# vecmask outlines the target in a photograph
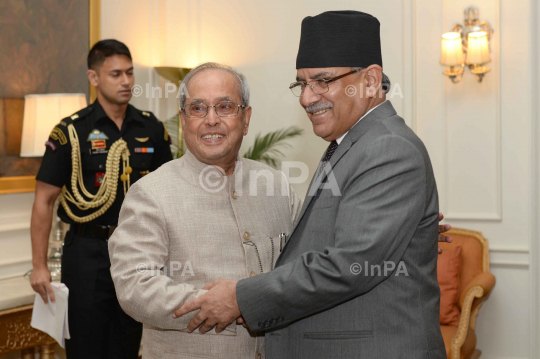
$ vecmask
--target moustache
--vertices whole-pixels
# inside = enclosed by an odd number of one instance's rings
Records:
[[[333,107],[333,103],[329,102],[318,102],[314,104],[307,107],[306,108],[306,112],[311,113],[327,109],[331,109]]]

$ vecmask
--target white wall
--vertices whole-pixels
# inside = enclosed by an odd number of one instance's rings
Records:
[[[531,350],[539,333],[530,326],[535,315],[536,298],[531,298],[530,244],[532,238],[532,168],[538,165],[532,161],[531,71],[530,20],[531,3],[527,0],[476,0],[473,5],[479,7],[482,19],[488,20],[495,29],[492,41],[492,62],[487,65],[493,69],[479,85],[467,69],[461,84],[453,84],[441,75],[442,68],[438,64],[441,33],[450,31],[454,22],[462,22],[463,11],[471,2],[467,0],[442,1],[416,0],[416,130],[428,147],[436,174],[442,210],[453,225],[482,231],[490,241],[492,273],[498,278],[495,290],[480,312],[477,326],[478,346],[490,358],[536,358],[538,352]]]
[[[198,63],[214,61],[234,66],[246,75],[251,86],[251,103],[253,114],[248,136],[244,139],[241,154],[252,144],[256,134],[263,133],[294,125],[304,129],[306,133],[302,137],[290,142],[294,147],[287,151],[287,160],[302,161],[309,166],[311,176],[328,144],[313,134],[309,120],[288,87],[296,77],[295,62],[300,34],[300,21],[307,15],[314,15],[330,9],[360,9],[357,0],[343,0],[333,3],[331,8],[326,1],[265,1],[233,0],[227,1],[205,0],[125,0],[119,1],[102,2],[102,38],[113,37],[125,42],[131,50],[135,64],[136,83],[144,88],[158,86],[163,88],[164,82],[150,66],[164,66],[193,67]],[[410,52],[404,49],[404,39],[414,31],[402,11],[410,12],[410,8],[404,9],[401,1],[393,1],[390,11],[384,4],[368,3],[361,9],[375,15],[388,26],[382,28],[383,53],[393,53],[384,60],[385,72],[404,90],[412,84],[404,80],[403,64],[410,60],[402,60]],[[165,120],[177,112],[177,102],[172,95],[167,99],[146,98],[146,89],[145,94],[131,101],[136,106],[154,111],[159,118]],[[398,112],[408,112],[406,98],[396,97],[393,102]],[[301,197],[306,193],[309,181],[294,185]],[[124,14],[126,7],[131,18]],[[412,116],[407,116],[407,121],[412,121]]]
[[[491,296],[480,311],[477,327],[478,345],[486,358],[537,358],[540,335],[538,316],[538,278],[540,203],[539,177],[540,141],[539,114],[540,54],[540,16],[535,0],[478,0],[473,3],[480,8],[482,19],[487,19],[495,29],[491,68],[482,84],[478,84],[467,70],[462,83],[455,85],[442,75],[443,68],[439,65],[440,35],[462,20],[464,8],[472,4],[464,0],[386,0],[377,2],[337,0],[261,1],[239,0],[102,0],[102,38],[116,38],[128,44],[134,58],[136,83],[144,87],[164,85],[151,66],[190,66],[205,61],[222,62],[236,67],[246,75],[251,85],[253,114],[249,135],[245,138],[241,154],[252,142],[255,135],[292,125],[305,128],[305,136],[290,142],[295,146],[287,152],[287,160],[304,161],[313,171],[327,144],[313,135],[309,121],[287,87],[295,78],[295,61],[302,17],[327,10],[350,9],[368,12],[378,17],[381,23],[384,69],[395,84],[399,84],[404,96],[391,99],[394,106],[426,143],[436,172],[442,210],[451,218],[447,221],[455,226],[479,230],[490,240],[492,271],[497,278],[497,284]],[[0,275],[20,275],[28,268],[30,255],[28,223],[33,194],[0,196]],[[136,107],[154,111],[160,119],[167,119],[177,110],[175,99],[153,99],[142,96],[131,101]],[[294,185],[299,194],[305,195],[308,183]]]
[[[531,228],[531,252],[530,256],[531,270],[530,280],[531,286],[531,321],[530,325],[532,345],[531,346],[531,353],[540,353],[540,289],[538,285],[540,281],[540,232],[540,150],[540,92],[539,88],[540,84],[540,3],[531,1],[530,21],[531,27],[531,55],[530,57],[532,66],[531,71],[531,91],[532,99],[531,103],[532,123],[532,129],[531,133],[532,141],[532,191],[531,195],[532,203],[531,219],[532,223]]]

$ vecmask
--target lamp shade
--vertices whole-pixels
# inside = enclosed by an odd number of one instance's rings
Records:
[[[85,94],[46,94],[42,95],[29,95],[25,96],[23,127],[20,157],[36,157],[43,156],[46,148],[44,144],[47,140],[52,129],[64,118],[83,108],[87,105]]]
[[[444,66],[461,66],[464,61],[463,49],[462,45],[461,34],[457,32],[449,32],[442,35],[442,42],[440,64]]]
[[[490,56],[488,40],[486,32],[482,31],[480,32],[473,32],[468,34],[467,57],[466,64],[471,65],[481,65],[491,61]]]

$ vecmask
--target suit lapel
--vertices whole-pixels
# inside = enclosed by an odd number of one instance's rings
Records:
[[[312,187],[314,186],[318,186],[318,182],[316,182],[317,174],[319,171],[319,169],[322,164],[322,160],[324,157],[324,153],[320,161],[315,173],[308,188],[308,189],[300,214],[297,219],[295,224],[298,224],[305,213],[305,212],[307,208],[311,202],[314,196],[313,196],[308,195],[312,192]],[[296,227],[296,225],[293,231],[293,232],[293,234]]]
[[[312,179],[300,214],[297,221],[297,225],[304,215],[309,205],[315,196],[320,186],[326,179],[330,171],[335,168],[340,159],[344,156],[354,143],[360,140],[363,135],[369,131],[377,121],[397,114],[389,101],[386,101],[370,113],[350,130],[339,145],[330,160],[326,168],[320,176],[316,176],[322,163],[320,162],[316,172]],[[320,160],[324,159],[324,153]],[[313,195],[309,196],[311,192]]]
[[[375,125],[377,121],[396,115],[396,113],[390,101],[386,101],[367,115],[349,131],[337,148],[335,152],[332,156],[327,166],[331,166],[332,171],[337,165],[339,161],[355,143]],[[326,180],[329,172],[327,167],[319,177],[317,175],[321,162],[324,157],[324,153],[318,167],[308,189],[300,214],[297,219],[294,227],[289,238],[282,251],[278,260],[281,259],[282,255],[297,229],[298,225],[307,211],[308,207],[316,196],[322,183]],[[313,196],[309,194],[313,192]]]

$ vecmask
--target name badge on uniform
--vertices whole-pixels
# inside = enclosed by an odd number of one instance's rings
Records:
[[[97,149],[91,149],[90,152],[91,155],[103,154],[107,154],[108,152],[108,150],[103,148],[99,148]]]
[[[154,153],[154,148],[152,147],[138,147],[140,148],[135,148],[135,153]]]
[[[91,155],[98,154],[105,154],[109,152],[106,148],[106,141],[108,138],[104,133],[97,129],[94,129],[89,135],[87,139],[87,141],[91,142],[92,146],[90,152]]]

